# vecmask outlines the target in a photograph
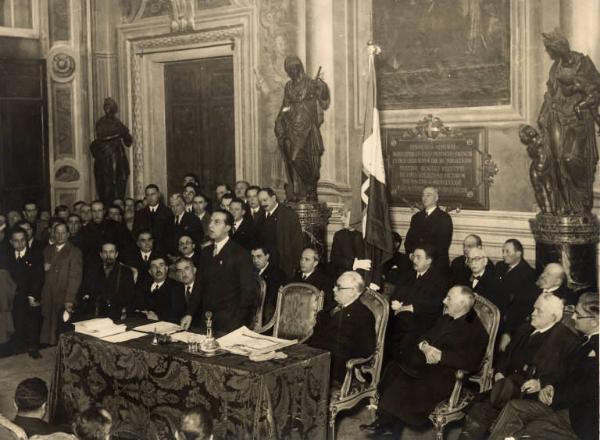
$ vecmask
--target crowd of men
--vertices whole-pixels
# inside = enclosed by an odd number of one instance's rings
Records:
[[[306,282],[324,292],[324,305],[308,344],[332,352],[332,382],[343,382],[348,358],[369,356],[376,347],[375,318],[359,298],[366,288],[363,275],[370,270],[383,274],[374,288],[389,294],[390,316],[385,337],[385,354],[377,421],[360,427],[374,437],[399,434],[404,426],[425,427],[432,409],[451,394],[457,369],[477,373],[488,350],[489,336],[475,309],[476,297],[484,297],[499,310],[500,322],[494,351],[494,381],[492,389],[478,395],[468,411],[461,438],[481,438],[490,435],[526,433],[534,438],[595,438],[598,431],[598,293],[576,293],[568,288],[566,272],[559,263],[548,264],[539,276],[527,262],[519,239],[507,239],[502,248],[502,260],[495,264],[488,258],[481,237],[472,233],[463,240],[463,254],[450,262],[449,249],[453,234],[452,217],[438,206],[439,193],[433,187],[423,189],[423,208],[413,215],[404,246],[406,254],[400,252],[402,237],[394,232],[394,256],[378,269],[366,258],[362,234],[351,227],[349,212],[344,213],[344,228],[334,234],[329,262],[316,249],[304,246],[301,226],[295,211],[279,201],[274,191],[239,181],[232,189],[226,184],[216,186],[212,199],[201,192],[198,180],[191,173],[183,180],[181,192],[169,195],[167,206],[157,185],[147,185],[144,200],[115,200],[109,207],[98,201],[56,207],[53,217],[42,216],[35,201],[24,204],[22,212],[7,212],[1,245],[0,282],[14,287],[14,333],[0,325],[0,348],[5,354],[23,350],[38,358],[38,344],[56,344],[59,333],[76,320],[105,316],[116,320],[137,315],[202,328],[205,311],[211,311],[215,329],[224,333],[254,322],[260,278],[266,283],[263,324],[274,315],[279,288],[290,282]],[[7,313],[0,297],[0,313]]]

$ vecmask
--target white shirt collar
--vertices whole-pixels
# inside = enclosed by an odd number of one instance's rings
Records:
[[[270,263],[268,261],[267,264],[259,271],[259,275],[262,275],[263,273],[268,267]]]
[[[272,210],[268,211],[269,216],[273,214],[274,212],[278,207],[278,203],[277,202],[275,206]]]
[[[234,226],[236,230],[239,229],[240,226],[243,221],[243,218],[239,220],[234,222]]]
[[[306,279],[312,275],[313,272],[314,274],[314,270],[310,272],[305,274],[306,273],[302,273],[302,275],[301,275],[303,279]]]
[[[251,208],[251,212],[254,214],[258,212],[260,209],[260,205],[259,207],[253,208]]]
[[[437,206],[434,206],[434,207],[427,209],[426,208],[426,212],[428,216],[431,215],[432,212],[436,209],[437,209]]]
[[[165,283],[166,279],[160,282],[156,282],[156,281],[152,284],[151,289],[152,290],[156,289],[154,288],[158,288],[160,289],[164,283]]]
[[[549,288],[545,289],[547,288],[542,289],[542,292],[545,293],[552,293],[556,291],[561,286],[554,286],[556,287]]]
[[[64,247],[66,243],[64,243],[60,245],[56,245],[56,249],[58,253],[63,247]]]
[[[229,237],[227,236],[221,241],[217,243],[216,241],[214,244],[214,253],[216,254],[220,253],[220,252],[225,245],[229,240]]]
[[[149,204],[149,209],[152,213],[156,212],[159,205],[158,204],[154,206],[150,206]]]
[[[26,249],[21,250],[23,251],[19,251],[15,250],[15,258],[20,258],[24,256],[25,256],[26,250]]]
[[[552,328],[556,323],[554,323],[549,326],[542,329],[538,329],[534,330],[531,335],[537,334],[541,334],[546,332]]]
[[[185,290],[189,289],[188,288],[188,286],[191,293],[193,291],[194,281],[193,281],[190,283],[185,285]]]
[[[199,219],[202,220],[206,214],[206,211],[205,211],[200,214],[196,214]]]
[[[143,258],[149,258],[149,255],[150,257],[152,251],[147,251],[149,252],[141,251],[140,249],[141,254]]]
[[[182,219],[186,212],[187,211],[185,211],[180,214],[180,215],[176,217],[176,222],[179,223],[180,223]]]

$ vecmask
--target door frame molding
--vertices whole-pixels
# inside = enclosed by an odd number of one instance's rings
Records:
[[[254,35],[255,20],[252,8],[220,17],[205,18],[196,22],[196,31],[183,34],[171,33],[170,21],[164,17],[118,26],[120,83],[124,86],[120,90],[121,114],[129,122],[134,140],[131,153],[132,171],[130,190],[135,198],[142,198],[146,184],[155,183],[164,191],[167,187],[167,169],[164,88],[164,67],[167,62],[188,61],[219,56],[233,56],[234,92],[235,147],[236,179],[243,179],[255,182],[259,180],[260,151],[258,140],[257,101],[253,78],[253,69],[257,44]]]

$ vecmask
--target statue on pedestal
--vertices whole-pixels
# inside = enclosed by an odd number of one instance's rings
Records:
[[[294,201],[302,200],[317,201],[317,186],[320,176],[321,157],[324,151],[320,128],[323,122],[323,112],[329,107],[330,97],[328,86],[319,76],[320,70],[315,79],[306,76],[302,62],[297,56],[287,56],[283,65],[290,79],[285,86],[282,106],[275,123],[275,133],[284,158],[288,183],[286,187],[287,201]]]
[[[539,267],[553,261],[560,261],[567,271],[570,285],[576,290],[596,288],[596,260],[595,245],[598,241],[598,221],[591,212],[593,205],[593,186],[598,156],[595,128],[596,124],[600,127],[598,108],[600,104],[600,74],[589,57],[571,50],[567,39],[556,30],[551,33],[542,33],[546,51],[554,62],[550,70],[544,101],[538,119],[539,131],[528,125],[521,126],[520,137],[533,161],[530,170],[530,177],[541,213],[531,222],[536,241],[537,262]]]
[[[96,137],[90,146],[91,153],[94,159],[94,174],[98,196],[105,205],[109,205],[115,199],[123,199],[125,195],[127,182],[130,172],[128,159],[123,146],[131,147],[133,139],[128,128],[116,116],[118,109],[117,103],[111,98],[105,98],[103,107],[105,115],[98,120],[95,127]]]

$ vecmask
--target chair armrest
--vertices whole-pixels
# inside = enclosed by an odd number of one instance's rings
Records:
[[[465,375],[465,371],[458,369],[455,374],[455,384],[452,392],[450,397],[448,401],[448,409],[450,410],[456,407],[458,403],[460,396],[462,388],[463,379]]]
[[[346,397],[350,389],[352,382],[353,375],[358,372],[357,378],[363,382],[365,381],[362,375],[355,368],[358,366],[363,365],[367,363],[373,359],[373,355],[366,358],[355,358],[349,359],[346,363],[346,374],[340,392],[340,398]]]

